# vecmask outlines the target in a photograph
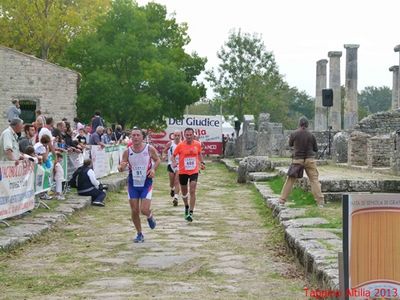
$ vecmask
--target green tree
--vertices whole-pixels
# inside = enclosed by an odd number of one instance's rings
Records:
[[[260,37],[256,34],[251,35],[247,33],[243,34],[240,30],[237,32],[233,32],[229,35],[228,40],[222,48],[218,51],[217,55],[221,62],[216,70],[211,70],[207,72],[208,76],[207,78],[210,82],[218,98],[224,102],[224,107],[230,107],[236,116],[241,120],[244,113],[248,112],[249,107],[254,107],[251,100],[260,93],[254,90],[256,84],[263,83],[262,89],[268,88],[274,91],[274,88],[271,89],[271,84],[275,84],[278,86],[282,84],[282,80],[277,68],[273,54],[267,51],[263,42]]]
[[[391,102],[392,92],[390,88],[386,86],[378,87],[368,86],[363,89],[359,95],[359,105],[362,109],[360,110],[367,114],[376,113],[382,111],[386,111],[391,109]]]
[[[106,13],[112,0],[6,0],[0,0],[0,44],[48,60],[55,61],[63,52],[67,43],[80,34],[90,31],[93,27],[95,18],[102,14]]]
[[[76,39],[67,49],[66,56],[69,65],[82,74],[82,82],[79,93],[78,102],[78,108],[79,116],[87,120],[93,113],[95,109],[100,109],[104,117],[111,121],[115,121],[123,125],[131,125],[135,124],[144,127],[155,127],[164,125],[164,117],[181,117],[185,107],[197,101],[205,95],[205,89],[203,85],[197,82],[196,78],[204,68],[206,60],[195,54],[188,55],[183,49],[189,42],[186,24],[178,24],[174,18],[168,18],[166,7],[155,3],[150,3],[145,6],[140,6],[136,3],[129,0],[115,0],[109,12],[101,21],[96,31]]]

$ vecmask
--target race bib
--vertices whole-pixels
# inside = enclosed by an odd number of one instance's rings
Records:
[[[147,177],[147,172],[146,167],[142,166],[134,166],[132,170],[133,186],[136,187],[143,187],[145,183],[145,181]]]
[[[184,166],[185,170],[189,171],[192,170],[196,169],[197,163],[197,159],[193,157],[189,157],[184,159]]]

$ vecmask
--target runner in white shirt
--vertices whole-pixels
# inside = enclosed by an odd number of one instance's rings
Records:
[[[167,153],[168,163],[167,169],[168,171],[169,179],[169,183],[171,191],[170,192],[170,196],[173,197],[173,206],[177,206],[179,197],[180,187],[179,181],[178,166],[174,168],[172,166],[172,156],[177,145],[180,143],[181,139],[181,133],[179,130],[175,130],[173,134],[173,140],[167,143],[164,149],[163,154]],[[179,160],[179,156],[177,156],[176,159],[176,163],[178,164]]]
[[[130,202],[132,220],[137,231],[137,235],[133,242],[138,243],[145,242],[141,227],[140,212],[146,216],[150,228],[153,229],[156,227],[156,222],[153,216],[150,208],[151,204],[152,188],[152,184],[156,169],[158,168],[160,161],[157,151],[154,147],[143,142],[144,134],[140,128],[134,128],[131,133],[133,145],[124,151],[121,163],[119,167],[119,171],[124,171],[129,165],[128,188],[128,194]]]

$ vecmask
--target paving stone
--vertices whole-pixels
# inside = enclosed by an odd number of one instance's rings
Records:
[[[164,269],[169,268],[175,265],[179,265],[187,262],[192,259],[197,255],[193,254],[181,254],[179,255],[174,255],[168,256],[164,255],[158,256],[145,256],[140,258],[137,262],[138,266],[141,268],[149,268]]]
[[[306,227],[310,227],[323,224],[329,224],[329,223],[326,219],[322,218],[314,217],[316,218],[300,218],[292,219],[285,221],[282,222],[283,226],[286,228],[295,228]]]

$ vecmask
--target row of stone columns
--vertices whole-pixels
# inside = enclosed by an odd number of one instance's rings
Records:
[[[342,55],[342,51],[328,51],[329,63],[329,86],[333,91],[333,106],[329,110],[329,118],[327,121],[327,107],[323,107],[322,102],[322,89],[325,89],[327,85],[327,66],[328,61],[324,59],[317,61],[316,78],[316,94],[315,111],[314,130],[319,131],[323,131],[328,129],[327,126],[332,126],[332,129],[336,131],[341,130],[341,91],[340,68],[340,58]],[[360,45],[349,44],[345,44],[346,54],[345,102],[344,115],[344,129],[352,129],[358,122],[358,101],[357,78],[357,50]]]

